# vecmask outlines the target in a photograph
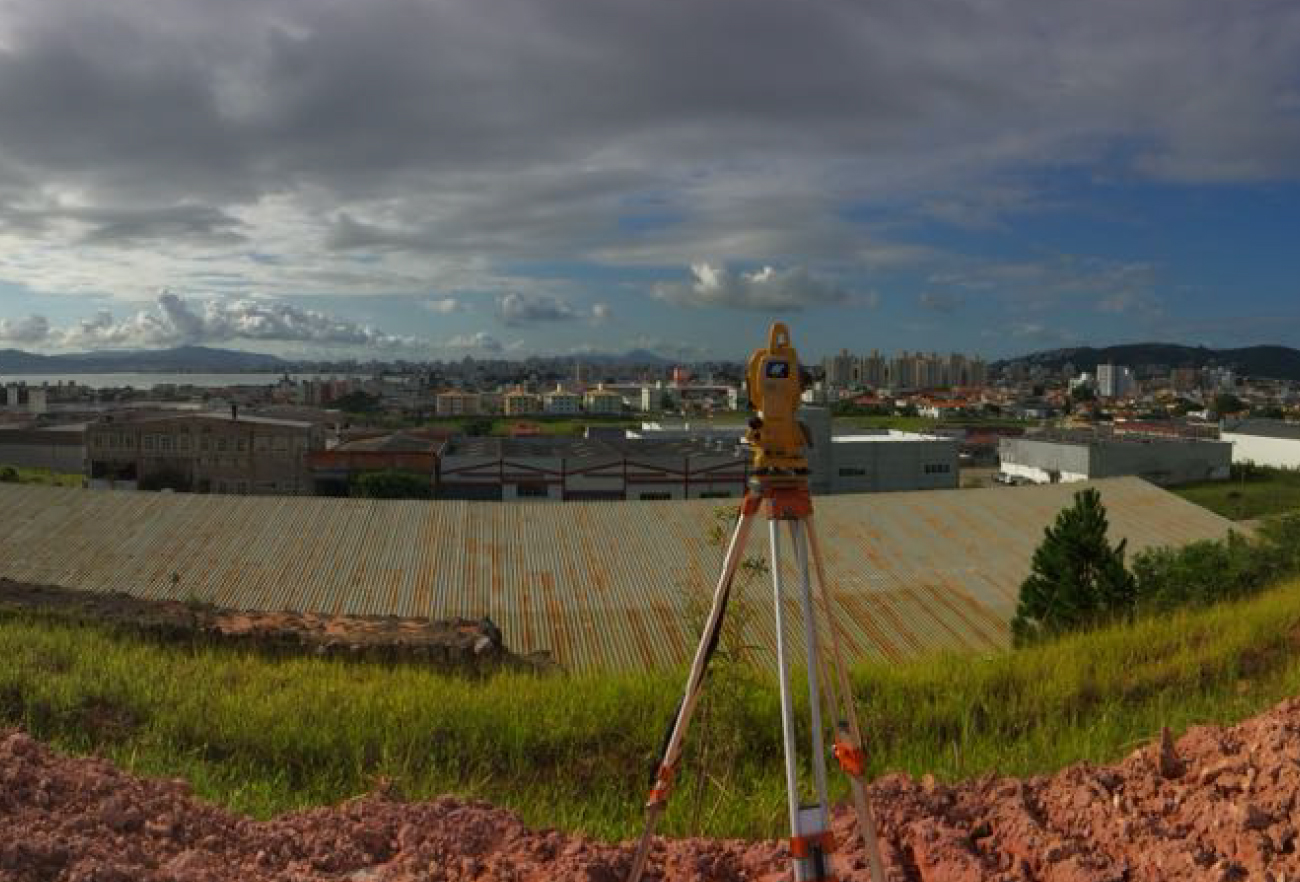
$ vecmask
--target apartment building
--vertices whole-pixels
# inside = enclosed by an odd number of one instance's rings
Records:
[[[600,386],[595,389],[587,391],[584,396],[584,403],[588,413],[596,415],[617,415],[622,413],[624,405],[622,395]]]

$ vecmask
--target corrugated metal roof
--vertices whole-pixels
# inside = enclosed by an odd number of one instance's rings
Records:
[[[702,621],[692,621],[690,595],[706,606],[724,551],[705,542],[720,501],[539,502],[403,501],[107,492],[0,484],[0,575],[14,580],[159,598],[200,599],[231,607],[411,616],[493,616],[515,651],[551,650],[559,662],[574,669],[662,666],[688,661]],[[817,529],[853,654],[898,659],[936,648],[986,649],[1005,645],[1016,595],[1043,530],[1082,485],[1044,486],[814,497]],[[1110,514],[1112,538],[1127,537],[1130,550],[1224,536],[1231,523],[1137,478],[1095,481]],[[749,609],[746,642],[764,648],[774,644],[770,581],[761,577],[739,595]],[[767,524],[759,520],[750,538],[749,554],[766,554]],[[801,642],[798,604],[788,597],[791,642]],[[782,558],[794,561],[787,542]]]

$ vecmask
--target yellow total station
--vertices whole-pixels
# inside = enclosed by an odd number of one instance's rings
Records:
[[[789,331],[783,323],[777,322],[770,326],[767,348],[756,350],[749,359],[747,377],[751,406],[758,414],[750,420],[747,438],[754,451],[754,466],[757,474],[807,474],[808,466],[803,452],[806,442],[803,428],[796,419],[796,412],[801,400],[802,386],[797,354],[790,342]]]

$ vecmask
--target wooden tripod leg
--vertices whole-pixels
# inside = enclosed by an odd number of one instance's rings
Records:
[[[750,531],[762,499],[751,493],[742,500],[739,518],[726,554],[702,637],[696,651],[682,701],[680,705],[646,804],[645,825],[628,878],[628,882],[639,882],[643,874],[655,828],[665,809],[689,724],[702,691],[703,679],[717,642],[735,574],[743,557]]]
[[[839,687],[840,712],[849,742],[845,747],[852,756],[841,758],[841,766],[849,777],[860,831],[868,857],[873,882],[885,882],[883,861],[880,854],[877,828],[866,790],[862,735],[840,637],[837,614],[825,577],[825,571],[819,541],[810,515],[805,521],[805,530],[814,564],[817,586],[815,594],[822,610],[830,640],[834,668]],[[837,743],[837,752],[842,748]]]

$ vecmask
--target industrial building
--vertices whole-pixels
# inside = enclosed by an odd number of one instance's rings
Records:
[[[1232,462],[1237,463],[1252,463],[1256,465],[1290,469],[1300,469],[1300,423],[1292,423],[1279,420],[1251,419],[1231,425],[1224,425],[1221,431],[1221,439],[1232,444]]]
[[[712,592],[723,552],[708,537],[719,524],[717,501],[497,505],[467,501],[412,501],[119,493],[0,484],[0,579],[102,592],[123,591],[145,598],[204,601],[235,608],[367,615],[492,617],[515,652],[549,651],[568,670],[668,668],[688,663],[699,635],[698,607]],[[815,500],[817,529],[850,658],[899,660],[945,649],[985,652],[1008,645],[1008,624],[1043,530],[1071,500],[1077,486],[1049,486],[830,496]],[[1111,541],[1127,540],[1129,552],[1227,536],[1233,523],[1144,481],[1128,478],[1095,482],[1109,515]],[[775,644],[769,579],[741,575],[732,600],[769,613],[743,617],[743,643],[767,652]],[[749,555],[766,546],[765,529],[750,535]],[[797,647],[803,630],[795,627],[786,637]],[[791,554],[784,556],[785,577],[793,578]]]
[[[427,479],[429,495],[433,495],[439,453],[448,441],[445,434],[426,431],[403,431],[390,434],[352,439],[327,450],[318,450],[307,453],[306,458],[313,494],[321,496],[349,496],[355,476],[369,472],[394,470],[421,475]]]
[[[810,467],[809,488],[815,494],[862,493],[933,489],[953,489],[959,486],[958,438],[888,430],[862,430],[853,434],[834,435],[830,410],[819,407],[802,407],[798,412],[798,418],[808,430],[810,443],[805,452]],[[740,444],[745,431],[742,425],[717,426],[686,423],[674,424],[647,423],[637,432],[628,434],[641,438],[695,439],[717,445],[727,443]]]
[[[187,413],[141,418],[107,417],[90,425],[86,432],[86,472],[91,487],[106,489],[168,488],[206,493],[309,495],[313,490],[305,460],[307,452],[325,449],[325,428],[309,422],[243,415],[234,406],[229,413]]]
[[[1163,485],[1229,478],[1232,458],[1232,446],[1226,442],[1202,439],[1126,434],[1102,434],[1087,430],[1060,430],[1000,440],[1001,473],[1009,481],[1036,483],[1069,483],[1094,479],[1132,475]]]
[[[81,473],[86,465],[85,423],[66,425],[0,427],[0,466],[10,466],[47,469],[63,473]]]
[[[457,437],[449,441],[437,459],[436,494],[441,499],[507,500],[519,499],[580,500],[654,500],[741,497],[750,473],[750,455],[735,444],[693,440],[579,439],[555,437],[504,438],[494,437]]]

